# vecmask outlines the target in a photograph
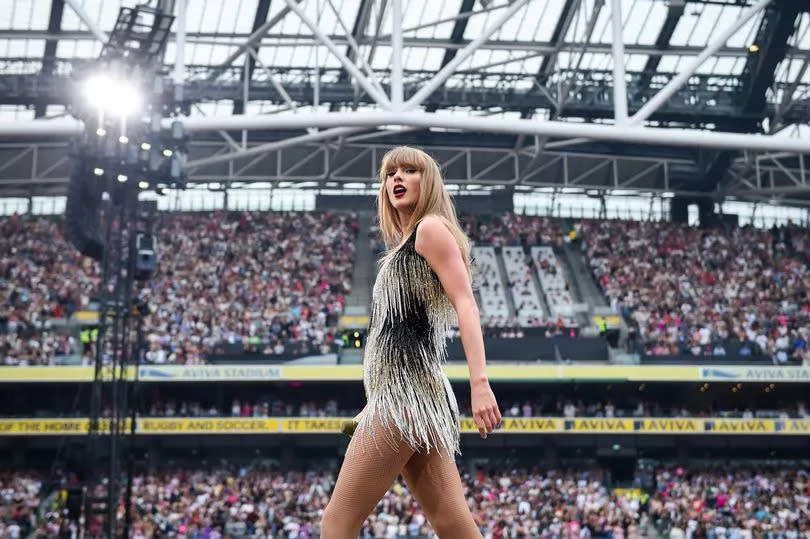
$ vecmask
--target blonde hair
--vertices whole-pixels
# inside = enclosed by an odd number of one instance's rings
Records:
[[[468,238],[459,224],[454,205],[443,182],[439,165],[431,156],[419,149],[401,145],[389,151],[383,157],[379,175],[381,183],[377,200],[379,224],[383,239],[389,252],[407,238],[421,220],[427,216],[432,215],[439,217],[449,229],[458,245],[467,270],[471,275],[471,246]],[[387,172],[399,168],[412,168],[421,171],[420,194],[409,223],[401,223],[397,212],[390,201],[385,187]]]

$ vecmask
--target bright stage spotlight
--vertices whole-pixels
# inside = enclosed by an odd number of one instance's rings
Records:
[[[130,116],[142,109],[142,97],[136,87],[130,82],[119,80],[105,74],[97,74],[88,78],[83,85],[83,94],[90,106],[96,107],[108,114],[123,116]]]

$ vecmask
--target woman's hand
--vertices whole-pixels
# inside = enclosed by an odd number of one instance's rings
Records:
[[[480,436],[484,438],[496,428],[500,425],[502,418],[493,392],[488,381],[479,381],[471,384],[471,402],[474,420],[478,428]]]

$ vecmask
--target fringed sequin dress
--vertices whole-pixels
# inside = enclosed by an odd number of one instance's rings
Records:
[[[440,451],[450,458],[459,452],[459,430],[457,401],[442,366],[446,359],[446,333],[455,319],[456,313],[439,280],[426,261],[415,249],[416,228],[398,249],[383,256],[373,290],[372,305],[364,358],[364,385],[368,403],[357,429],[370,428],[375,436],[374,429],[381,425],[386,440],[393,445],[403,441],[415,450]]]

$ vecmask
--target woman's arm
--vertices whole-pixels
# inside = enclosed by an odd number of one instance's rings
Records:
[[[475,301],[469,276],[458,246],[451,232],[438,217],[428,216],[421,221],[416,232],[415,249],[428,263],[439,278],[446,293],[457,313],[460,335],[469,369],[473,415],[482,437],[486,437],[501,421],[501,415],[487,376],[484,346],[480,323],[479,311]]]

